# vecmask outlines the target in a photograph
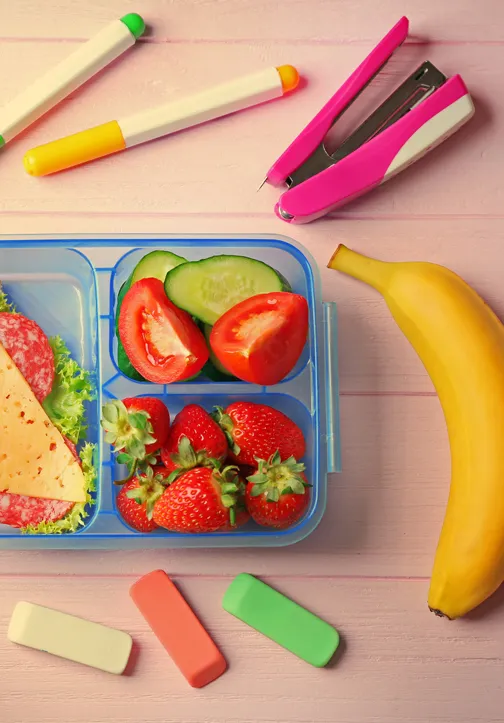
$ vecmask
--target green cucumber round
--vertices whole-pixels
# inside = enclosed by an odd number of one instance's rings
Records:
[[[167,274],[170,270],[182,264],[187,262],[187,259],[165,250],[154,250],[145,255],[137,264],[132,272],[131,279],[132,284],[144,278],[156,278],[164,282]]]
[[[236,377],[231,376],[228,372],[224,373],[215,367],[213,363],[209,360],[204,366],[202,370],[202,374],[212,381],[217,382],[227,382],[237,380]]]
[[[168,297],[174,304],[207,324],[212,325],[227,311],[238,303],[257,294],[292,290],[283,276],[263,262],[245,256],[227,255],[218,255],[198,261],[181,264],[168,272],[165,281],[165,290]]]

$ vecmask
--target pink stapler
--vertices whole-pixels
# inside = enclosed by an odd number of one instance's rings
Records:
[[[331,154],[325,149],[324,141],[326,134],[352,102],[382,68],[407,37],[409,22],[404,16],[382,40],[269,170],[266,180],[274,186],[287,185],[288,189],[281,196],[275,208],[278,217],[290,223],[306,223],[322,216],[391,178],[451,135],[470,119],[474,112],[473,102],[461,77],[456,75],[448,79],[428,61],[423,63],[400,87]]]

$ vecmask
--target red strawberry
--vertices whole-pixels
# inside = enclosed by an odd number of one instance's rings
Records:
[[[236,464],[235,460],[230,457],[228,457],[224,463],[224,466],[231,466],[236,465],[238,468],[240,477],[245,479],[254,474],[257,469],[257,462],[254,462],[254,465]]]
[[[167,470],[162,466],[153,469],[149,467],[145,474],[133,477],[123,485],[116,499],[117,509],[124,521],[139,532],[151,532],[159,527],[152,518],[154,504],[162,495],[165,489],[163,482],[167,476]]]
[[[224,410],[218,406],[213,416],[225,432],[231,449],[231,458],[239,464],[257,467],[256,458],[268,459],[278,450],[282,461],[292,456],[299,460],[304,456],[306,448],[305,440],[301,429],[283,413],[266,405],[249,402],[234,402]]]
[[[217,470],[204,467],[198,467],[182,473],[165,491],[154,507],[153,520],[160,526],[179,533],[203,533],[236,527],[236,506],[243,491],[243,483],[237,474],[235,468],[225,468],[221,473]]]
[[[235,515],[235,522],[233,526],[230,521],[223,526],[219,531],[227,531],[231,532],[244,525],[250,520],[250,514],[247,509],[245,503],[244,498],[242,502],[237,504]]]
[[[299,463],[292,457],[282,462],[278,452],[267,461],[259,460],[257,472],[248,478],[248,483],[245,494],[247,507],[254,521],[260,525],[282,529],[288,528],[300,520],[307,509],[310,501],[309,486],[304,474],[305,464]]]
[[[129,412],[145,412],[153,430],[151,433],[155,441],[146,445],[145,450],[147,455],[153,453],[164,445],[168,437],[170,426],[170,416],[169,411],[165,404],[158,398],[154,397],[140,397],[136,398],[127,398],[122,401]]]
[[[186,406],[175,418],[169,433],[167,441],[161,451],[161,458],[167,469],[174,473],[170,478],[170,482],[175,479],[184,471],[200,466],[220,466],[228,451],[228,445],[225,435],[219,426],[203,408],[194,404]]]
[[[116,399],[104,405],[102,412],[102,425],[106,432],[105,440],[114,446],[116,452],[120,453],[117,458],[118,463],[127,465],[130,477],[134,474],[137,468],[144,469],[149,465],[157,463],[153,453],[165,444],[168,435],[170,423],[170,417],[168,409],[160,399],[153,397],[141,397],[139,398],[128,398],[121,401]]]

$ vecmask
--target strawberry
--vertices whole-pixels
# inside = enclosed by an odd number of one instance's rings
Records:
[[[182,472],[200,466],[220,467],[228,451],[227,441],[225,435],[219,426],[203,408],[194,404],[186,406],[176,417],[169,432],[167,441],[161,451],[161,459],[171,473],[170,482],[174,481]]]
[[[165,489],[167,470],[162,466],[153,469],[149,467],[145,474],[134,476],[123,485],[116,499],[117,509],[124,521],[139,532],[151,532],[159,527],[152,518],[154,504],[162,495]]]
[[[228,467],[220,471],[206,467],[198,467],[182,473],[164,492],[154,505],[153,520],[160,526],[179,533],[205,533],[225,529],[234,529],[236,525],[236,507],[243,494],[243,482],[238,476],[234,467]]]
[[[230,455],[235,463],[257,467],[256,458],[268,459],[278,450],[282,461],[292,456],[299,460],[305,454],[306,446],[304,437],[300,428],[283,413],[266,405],[249,402],[234,402],[225,409],[217,407],[213,416],[225,432],[231,451]]]
[[[140,397],[136,398],[127,398],[122,401],[129,412],[145,412],[149,421],[153,428],[152,435],[156,441],[146,445],[146,454],[154,453],[164,445],[168,437],[170,426],[170,416],[169,411],[165,404],[158,398],[152,397]]]
[[[231,532],[244,525],[250,520],[250,514],[247,510],[244,499],[236,505],[236,509],[235,516],[235,523],[233,524],[229,521],[222,527],[221,527],[219,531],[227,531]]]
[[[309,486],[304,473],[305,465],[297,462],[293,456],[282,462],[279,454],[275,453],[268,461],[258,459],[258,468],[256,473],[248,478],[248,483],[245,494],[247,508],[255,522],[263,526],[285,529],[299,521],[307,509],[310,501]]]
[[[169,432],[170,420],[169,411],[160,399],[152,397],[143,397],[120,400],[114,400],[104,405],[102,412],[102,425],[105,431],[105,441],[113,445],[117,454],[118,463],[127,465],[130,479],[137,469],[145,470],[148,465],[156,464],[155,452],[165,444]]]
[[[236,463],[229,455],[224,463],[224,466],[230,466],[234,465],[238,467],[238,472],[241,478],[245,479],[254,474],[257,468],[257,461],[255,461],[253,465],[240,464],[236,464]]]

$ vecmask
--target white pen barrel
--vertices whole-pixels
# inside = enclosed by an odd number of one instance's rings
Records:
[[[116,20],[103,29],[69,56],[41,77],[9,103],[4,109],[0,109],[0,134],[5,142],[9,141],[42,115],[135,43],[136,38],[123,22]]]
[[[278,71],[274,66],[265,70],[227,82],[192,95],[134,115],[118,121],[127,147],[133,146],[249,107],[278,97],[283,94],[282,81]]]

